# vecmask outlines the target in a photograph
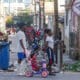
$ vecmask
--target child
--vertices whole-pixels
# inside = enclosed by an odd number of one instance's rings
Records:
[[[38,63],[36,59],[36,54],[32,53],[34,54],[31,54],[31,60],[32,70],[36,71],[40,70],[39,69]]]
[[[54,45],[54,41],[52,33],[50,29],[48,29],[46,33],[47,33],[46,36],[47,34],[46,38],[45,42],[46,40],[46,46],[48,58],[49,63],[48,64],[49,74],[51,75],[52,74],[52,70],[51,67],[54,62],[54,51],[53,53]]]

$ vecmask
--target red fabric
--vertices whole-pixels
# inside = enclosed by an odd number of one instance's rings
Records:
[[[36,36],[40,36],[40,31],[36,31]]]
[[[3,36],[3,34],[4,33],[0,32],[0,36]]]
[[[52,64],[52,59],[50,59],[49,64]]]
[[[38,64],[36,58],[36,56],[33,56],[31,59],[32,69],[36,71],[37,70],[39,69]]]

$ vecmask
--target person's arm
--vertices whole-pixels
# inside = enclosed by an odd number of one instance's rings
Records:
[[[45,45],[46,49],[48,46],[48,42],[46,40]]]
[[[22,49],[23,47],[24,52],[24,54],[26,49],[23,43],[23,39],[21,39],[20,42]]]
[[[46,50],[48,46],[48,40],[49,42],[48,37],[46,37],[45,44]]]

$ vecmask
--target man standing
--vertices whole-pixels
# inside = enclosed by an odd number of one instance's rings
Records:
[[[22,23],[19,25],[19,28],[16,34],[16,38],[17,38],[17,48],[14,48],[17,49],[17,53],[18,53],[18,64],[19,64],[19,67],[18,68],[20,67],[20,65],[23,59],[26,58],[25,52],[26,54],[27,44],[26,44],[26,38],[24,33],[24,27],[25,27],[25,24],[24,23]],[[20,74],[20,71],[19,71],[19,74]],[[20,70],[20,69],[19,70]]]

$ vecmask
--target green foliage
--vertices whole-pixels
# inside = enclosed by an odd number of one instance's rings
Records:
[[[65,64],[65,70],[76,72],[80,72],[80,61],[77,62],[73,64]]]
[[[5,22],[8,23],[13,23],[13,20],[11,19],[9,19]]]
[[[11,18],[7,19],[6,24],[7,27],[11,27],[13,24],[13,20],[14,19]]]
[[[25,22],[27,26],[30,26],[33,22],[33,17],[34,16],[30,15],[30,11],[28,10],[24,11],[26,12],[19,13],[17,17],[18,17],[17,20],[17,22]]]

